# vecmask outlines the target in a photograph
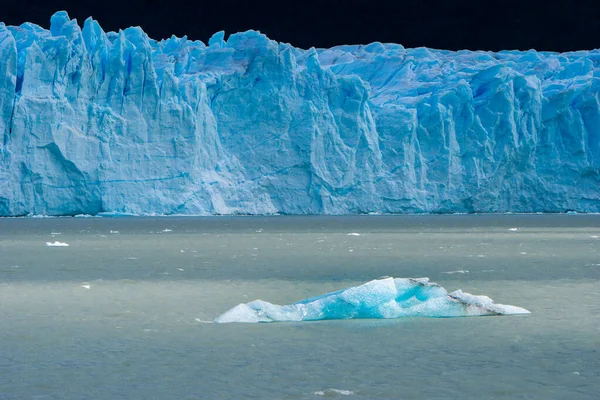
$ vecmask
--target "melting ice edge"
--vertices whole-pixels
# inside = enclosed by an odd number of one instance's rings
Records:
[[[216,318],[215,323],[243,322],[247,323],[270,322],[328,320],[339,319],[359,319],[370,318],[385,319],[416,316],[437,317],[455,317],[497,315],[530,314],[528,310],[519,307],[494,303],[489,297],[472,295],[459,290],[449,293],[438,284],[429,282],[429,278],[393,278],[389,277],[373,280],[361,285],[303,300],[290,305],[277,305],[260,300],[238,305]]]

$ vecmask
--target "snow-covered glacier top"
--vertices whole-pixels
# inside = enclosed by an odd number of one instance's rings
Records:
[[[222,31],[214,35],[207,44],[177,37],[159,41],[150,39],[139,27],[105,33],[97,22],[88,18],[81,27],[63,11],[52,16],[49,31],[31,23],[0,27],[0,216],[36,214],[60,215],[110,213],[165,214],[220,214],[239,213],[340,214],[370,212],[559,212],[567,210],[600,212],[600,51],[557,53],[529,51],[484,52],[407,49],[393,43],[304,50],[270,40],[256,31],[233,34],[226,40]]]

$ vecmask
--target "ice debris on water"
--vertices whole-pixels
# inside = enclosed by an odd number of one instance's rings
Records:
[[[429,278],[399,278],[385,277],[368,282],[361,285],[307,299],[288,305],[277,305],[261,300],[239,304],[215,319],[216,323],[243,322],[247,323],[268,322],[328,320],[334,319],[395,318],[416,316],[433,317],[455,317],[493,315],[529,314],[529,311],[519,307],[494,303],[489,297],[472,295],[459,290],[449,293],[438,284],[429,282]]]
[[[314,392],[313,394],[319,396],[333,396],[337,395],[348,396],[352,395],[355,393],[353,391],[341,389],[336,389],[330,388],[332,389],[328,389]]]
[[[56,241],[54,242],[46,242],[46,246],[51,247],[69,247],[69,244],[62,242]]]
[[[301,49],[277,42],[256,31],[215,35],[209,43],[174,37],[159,41],[151,39],[139,26],[108,33],[90,17],[81,26],[63,11],[52,15],[49,30],[28,22],[18,26],[0,25],[0,216],[44,215],[287,214],[526,212],[600,211],[600,155],[599,50],[564,53],[528,51],[449,51],[424,48],[408,49],[399,44],[344,45],[326,49]]]

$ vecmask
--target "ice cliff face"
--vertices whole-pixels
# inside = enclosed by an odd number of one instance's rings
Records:
[[[306,51],[272,41],[255,31],[233,34],[225,42],[223,33],[216,33],[207,44],[176,37],[161,41],[151,40],[139,27],[107,33],[91,18],[81,28],[62,11],[52,16],[50,31],[27,22],[19,27],[0,25],[0,216],[35,214],[63,215],[120,212],[148,214],[307,213],[341,214],[367,212],[437,212],[576,211],[600,212],[600,51],[585,51],[569,53],[443,51],[380,43]]]

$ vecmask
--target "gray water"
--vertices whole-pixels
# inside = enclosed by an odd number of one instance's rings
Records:
[[[471,216],[240,217],[184,218],[69,218],[0,220],[0,399],[310,399],[329,398],[372,399],[600,399],[600,215],[475,215]],[[234,305],[259,298],[281,305],[367,281],[385,275],[397,277],[429,277],[448,289],[488,295],[498,302],[528,308],[532,315],[443,319],[420,318],[265,324],[211,324],[211,320]],[[46,242],[67,242],[69,247],[46,247]]]

